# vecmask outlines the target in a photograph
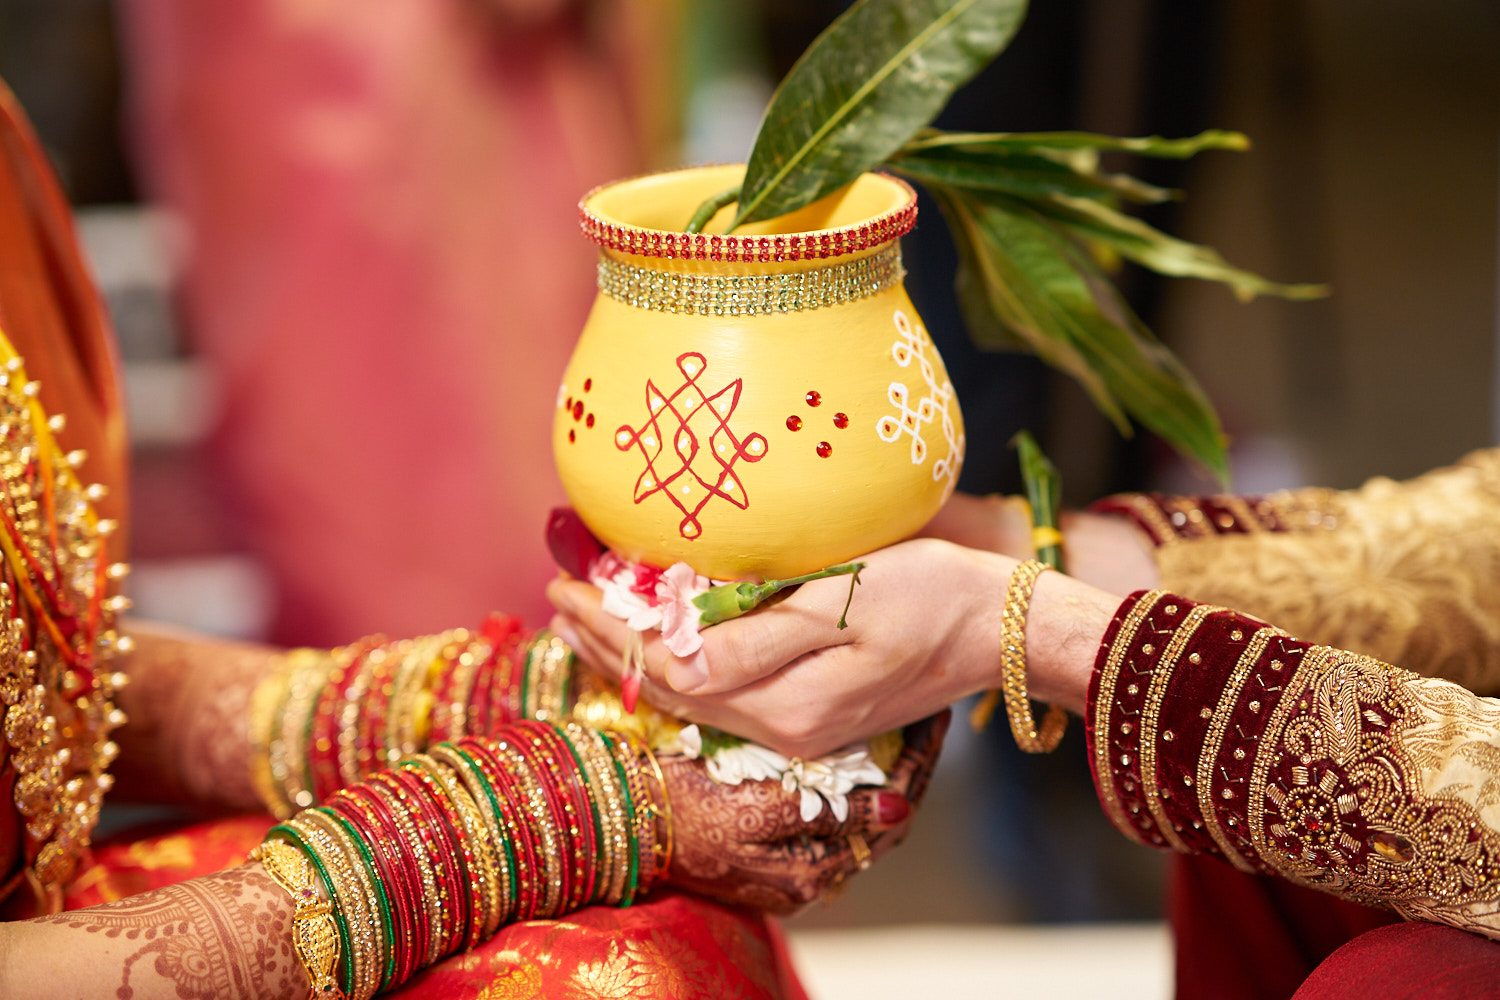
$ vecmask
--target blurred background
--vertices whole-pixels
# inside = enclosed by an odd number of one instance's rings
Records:
[[[31,116],[65,185],[120,336],[134,448],[132,593],[139,614],[231,636],[330,645],[373,631],[410,635],[470,622],[495,607],[545,622],[543,514],[563,497],[550,468],[552,389],[593,296],[593,247],[576,232],[576,201],[593,184],[663,166],[743,159],[774,83],[845,4],[831,0],[468,0],[0,0],[0,72]],[[1500,8],[1487,0],[1037,0],[1011,48],[953,101],[939,125],[980,130],[1085,130],[1182,136],[1215,126],[1248,132],[1255,149],[1183,162],[1113,164],[1189,194],[1148,220],[1276,280],[1329,282],[1335,294],[1320,303],[1237,302],[1221,287],[1122,273],[1134,307],[1200,377],[1232,434],[1237,491],[1414,475],[1500,438],[1496,244],[1500,223]],[[910,843],[831,903],[789,921],[815,999],[995,990],[997,969],[1018,992],[1041,969],[1053,996],[1110,968],[1112,995],[1166,996],[1159,860],[1113,835],[1094,804],[1076,727],[1059,755],[1023,760],[999,728],[982,736],[956,731]],[[1121,489],[1210,490],[1153,439],[1120,440],[1075,387],[1028,359],[970,349],[952,301],[953,254],[939,213],[926,202],[905,248],[909,289],[954,373],[971,438],[962,487],[979,493],[1018,488],[1008,438],[1029,426],[1061,467],[1070,505]]]

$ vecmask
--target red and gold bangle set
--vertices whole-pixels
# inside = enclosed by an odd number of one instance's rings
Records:
[[[564,718],[571,651],[549,634],[526,638],[511,620],[491,619],[478,634],[462,630],[401,642],[364,641],[330,652],[296,650],[257,692],[251,718],[257,786],[284,822],[272,829],[257,855],[298,904],[295,941],[317,996],[369,997],[395,986],[445,955],[472,948],[509,921],[551,917],[590,904],[627,905],[665,875],[671,859],[671,812],[664,777],[648,747],[630,734],[581,726]]]
[[[552,917],[590,904],[628,905],[666,873],[670,818],[664,786],[648,749],[621,733],[526,720],[500,729],[489,739],[467,736],[409,756],[272,828],[261,853],[277,843],[298,849],[312,868],[311,889],[330,905],[310,912],[309,919],[333,920],[315,969],[304,954],[311,982],[336,983],[343,997],[366,998],[400,985],[418,970],[450,954],[475,947],[507,922]]]
[[[488,732],[518,719],[562,719],[567,713],[572,654],[564,642],[544,632],[528,637],[515,619],[496,614],[477,631],[462,629],[410,640],[386,641],[376,637],[333,650],[294,649],[282,657],[278,669],[257,689],[251,709],[252,774],[262,801],[279,819],[327,799],[334,792],[432,743]]]

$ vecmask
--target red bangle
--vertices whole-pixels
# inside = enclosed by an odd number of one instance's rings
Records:
[[[489,782],[501,807],[500,820],[508,833],[515,855],[513,920],[529,919],[534,915],[537,898],[540,867],[536,854],[535,839],[522,821],[523,797],[512,777],[491,750],[490,742],[467,736],[456,744],[474,761],[484,779]]]
[[[466,937],[470,916],[468,903],[469,895],[465,883],[467,874],[462,865],[462,851],[459,833],[451,824],[437,796],[441,793],[429,775],[415,762],[405,762],[391,773],[409,790],[410,798],[423,818],[419,823],[419,829],[428,835],[427,845],[434,854],[434,871],[440,886],[440,904],[444,917],[439,924],[440,955],[452,954]]]
[[[567,756],[563,758],[564,766],[569,772],[577,818],[577,826],[582,832],[579,852],[576,857],[575,879],[580,883],[575,906],[594,900],[601,872],[601,840],[602,836],[600,811],[606,804],[595,801],[594,790],[589,783],[582,754],[560,727],[551,726],[554,737],[567,751]]]
[[[362,786],[368,790],[373,801],[378,803],[391,823],[400,833],[401,853],[406,861],[406,868],[410,873],[414,905],[413,916],[421,930],[421,947],[412,949],[414,960],[418,966],[429,966],[440,957],[439,944],[426,902],[437,899],[439,891],[430,856],[424,846],[416,823],[409,812],[398,784],[387,770],[371,775]]]
[[[549,811],[558,844],[557,868],[558,888],[556,901],[548,908],[557,912],[546,914],[553,917],[571,897],[574,880],[572,873],[574,869],[576,825],[568,815],[570,805],[560,783],[560,765],[552,753],[550,742],[537,730],[546,728],[542,724],[523,721],[515,726],[525,735],[514,743],[514,748],[527,762],[539,786],[545,805]]]
[[[478,944],[484,921],[483,892],[476,852],[481,845],[471,842],[468,826],[441,772],[450,768],[424,753],[409,758],[405,766],[409,770],[418,771],[433,800],[444,814],[450,830],[455,834],[458,856],[461,860],[459,888],[463,891],[461,898],[466,902],[466,910],[462,925],[464,932],[461,939],[463,950],[470,950]]]
[[[418,916],[421,911],[420,885],[412,852],[401,850],[402,836],[400,828],[379,796],[370,788],[358,784],[340,793],[329,804],[360,830],[372,852],[393,904],[393,923],[398,927],[393,946],[396,970],[393,986],[405,982],[419,967],[428,945],[426,921]]]
[[[595,862],[593,812],[588,795],[582,784],[581,763],[575,750],[558,728],[550,724],[532,723],[532,729],[549,747],[549,754],[553,763],[551,774],[566,817],[566,826],[572,850],[564,857],[565,867],[570,875],[571,892],[565,896],[565,909],[570,911],[579,907],[592,894],[597,866]]]
[[[431,951],[436,959],[449,954],[455,939],[458,909],[454,883],[456,877],[454,856],[443,827],[442,818],[427,801],[425,791],[419,779],[399,768],[379,773],[379,777],[386,779],[385,785],[394,795],[409,822],[408,835],[412,840],[410,847],[421,849],[425,854],[432,879],[424,905],[424,911],[433,924],[434,943]]]

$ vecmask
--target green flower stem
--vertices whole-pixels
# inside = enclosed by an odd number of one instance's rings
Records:
[[[689,221],[685,230],[689,234],[700,233],[717,212],[723,208],[738,201],[741,190],[741,186],[737,185],[712,196],[701,203]]]
[[[695,597],[692,602],[700,611],[700,626],[707,626],[739,617],[751,611],[781,590],[815,580],[842,575],[852,575],[850,598],[838,623],[840,629],[847,627],[845,617],[852,599],[854,585],[858,582],[858,574],[867,565],[862,562],[851,562],[833,566],[805,575],[779,580],[770,580],[759,584],[747,581],[721,585]]]

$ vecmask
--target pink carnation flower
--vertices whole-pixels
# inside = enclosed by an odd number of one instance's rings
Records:
[[[678,562],[660,575],[655,594],[661,614],[661,630],[664,644],[677,657],[691,656],[701,648],[703,640],[699,631],[700,613],[693,600],[712,586],[710,579],[697,574],[687,563]]]

